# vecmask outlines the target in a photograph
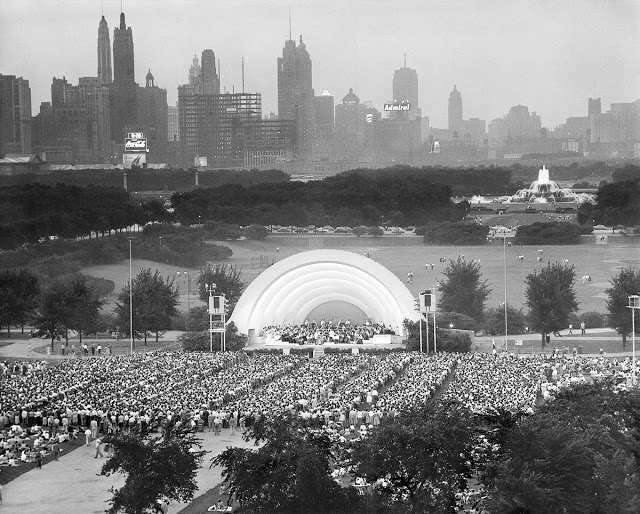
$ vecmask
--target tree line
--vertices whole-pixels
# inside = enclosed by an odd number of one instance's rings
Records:
[[[507,322],[511,333],[521,333],[526,324],[533,332],[541,333],[541,345],[544,349],[547,335],[567,328],[570,324],[575,322],[575,314],[578,310],[575,286],[575,267],[562,262],[548,263],[546,266],[527,275],[525,279],[526,286],[525,295],[528,311],[526,315],[519,310],[507,306]],[[445,277],[438,285],[438,309],[444,313],[455,313],[463,315],[467,319],[456,320],[455,327],[477,330],[483,329],[495,335],[504,335],[504,309],[485,309],[485,303],[492,290],[486,280],[483,280],[480,262],[476,260],[467,261],[461,256],[456,260],[450,260],[443,272]],[[608,326],[616,331],[622,338],[624,350],[627,339],[632,330],[632,314],[629,308],[628,296],[640,294],[640,270],[633,268],[623,268],[609,280],[610,286],[606,291],[607,297],[606,304],[609,315],[607,319]],[[640,323],[636,323],[636,333],[640,335]]]
[[[248,187],[232,184],[219,188],[200,189],[174,194],[172,200],[176,218],[180,223],[196,223],[199,218],[246,225],[254,223],[305,226],[312,224],[318,226],[330,224],[334,226],[382,226],[386,220],[402,225],[423,224],[433,220],[462,219],[465,211],[451,201],[451,187],[434,183],[426,175],[416,170],[399,169],[378,173],[351,172],[326,178],[320,181],[262,184]]]

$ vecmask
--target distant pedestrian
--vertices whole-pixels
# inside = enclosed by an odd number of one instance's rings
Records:
[[[38,451],[40,450],[36,451],[36,457],[35,455],[36,464],[38,469],[42,469],[42,455],[40,451]]]
[[[568,334],[571,335],[572,335],[572,331],[573,325],[571,324],[570,323],[568,328],[569,330]]]
[[[584,321],[582,321],[580,325],[582,335],[584,335],[586,331],[586,325]]]
[[[99,455],[102,459],[104,456],[101,450],[101,446],[102,440],[98,438],[95,442],[96,453],[94,458],[98,458]]]
[[[60,447],[58,442],[56,440],[52,446],[52,451],[54,456],[54,460],[57,461],[58,459],[58,455],[60,451]]]

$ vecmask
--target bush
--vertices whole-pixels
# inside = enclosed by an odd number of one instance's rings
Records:
[[[254,240],[263,240],[267,238],[268,232],[267,228],[261,225],[255,224],[249,226],[245,229],[244,234],[247,239]]]
[[[589,329],[594,328],[608,328],[608,315],[606,314],[593,311],[588,311],[583,313],[573,313],[569,319],[569,324],[573,324],[573,329],[579,329],[582,321],[585,321],[585,328]]]
[[[485,320],[483,324],[483,329],[486,335],[504,335],[504,308],[489,308],[485,313]],[[509,305],[507,311],[508,331],[512,334],[523,334],[527,323],[525,316],[521,309],[517,310]]]
[[[455,329],[476,331],[479,327],[478,322],[473,318],[464,314],[455,312],[436,312],[436,324],[438,328],[447,328],[452,324]]]
[[[182,344],[182,349],[186,351],[201,352],[209,351],[210,347],[209,335],[205,332],[186,332],[179,335],[177,341]]]
[[[449,245],[482,245],[486,243],[489,226],[479,224],[461,221],[459,222],[447,222],[435,223],[424,227],[424,244]]]
[[[550,222],[548,223],[536,222],[530,225],[523,225],[518,228],[514,241],[515,244],[532,245],[572,245],[581,243],[581,229],[576,225],[566,222]]]
[[[471,338],[469,333],[455,330],[444,330],[437,329],[437,337],[436,344],[438,352],[445,352],[468,353],[471,349]]]
[[[383,236],[384,232],[382,228],[378,226],[373,226],[368,228],[368,234],[373,236],[375,237],[379,237]]]

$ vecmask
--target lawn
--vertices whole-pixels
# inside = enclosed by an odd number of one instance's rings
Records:
[[[506,260],[507,301],[512,305],[525,308],[525,275],[540,269],[549,262],[568,260],[569,265],[575,266],[576,276],[575,286],[580,311],[606,312],[605,291],[612,276],[622,267],[640,267],[640,238],[628,237],[610,237],[607,245],[595,245],[592,237],[583,237],[583,245],[510,247],[506,249],[506,259],[500,242],[478,247],[424,246],[420,237],[408,236],[357,237],[348,235],[271,235],[262,242],[245,240],[222,243],[233,250],[233,256],[222,263],[237,265],[247,283],[253,280],[265,267],[265,262],[272,262],[303,251],[322,248],[346,250],[366,254],[389,269],[406,283],[407,272],[414,272],[413,284],[405,284],[416,297],[420,291],[434,286],[444,278],[442,272],[446,264],[438,259],[455,259],[462,255],[466,260],[479,259],[484,278],[492,290],[486,307],[494,307],[504,299],[505,289],[504,261]],[[129,279],[128,260],[116,265],[95,266],[83,269],[84,273],[109,278],[116,283],[116,296]],[[159,269],[163,276],[174,276],[178,269],[174,266],[142,260],[133,260],[133,274],[144,268]],[[180,309],[187,310],[186,279],[181,275],[175,281],[180,287]],[[191,307],[201,304],[194,292],[197,269],[185,270],[194,273],[191,289]],[[592,277],[591,283],[583,284],[580,278],[586,274]],[[436,265],[434,270],[424,268],[427,263]],[[522,255],[524,260],[518,260],[517,255]],[[538,256],[542,258],[541,262],[536,261]]]

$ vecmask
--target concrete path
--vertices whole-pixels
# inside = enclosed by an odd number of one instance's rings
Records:
[[[100,472],[105,459],[95,458],[95,446],[81,447],[70,452],[63,452],[58,461],[53,461],[43,466],[42,471],[35,468],[3,486],[3,503],[0,507],[1,514],[76,514],[103,513],[109,506],[109,501],[112,496],[111,487],[120,488],[124,483],[124,479],[121,475],[101,476]],[[194,496],[197,497],[221,482],[221,468],[209,469],[211,459],[229,446],[252,447],[253,443],[243,442],[239,430],[232,436],[229,429],[223,429],[222,434],[216,437],[212,431],[198,434],[202,441],[204,449],[209,451],[197,475],[198,490]],[[170,505],[169,513],[176,514],[189,504],[174,503]]]

